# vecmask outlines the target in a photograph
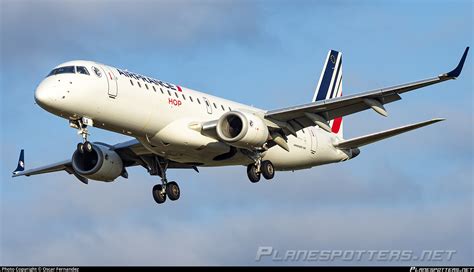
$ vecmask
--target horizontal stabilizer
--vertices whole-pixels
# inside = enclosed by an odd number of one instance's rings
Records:
[[[445,120],[446,119],[440,118],[430,120],[426,121],[405,126],[388,130],[351,139],[345,140],[336,144],[335,143],[335,147],[342,149],[347,149],[360,147],[369,144],[391,137],[413,130]]]

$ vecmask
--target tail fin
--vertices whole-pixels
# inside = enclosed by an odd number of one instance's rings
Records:
[[[24,171],[25,167],[24,169],[24,150],[22,149],[20,153],[20,154],[18,162],[17,167],[13,172],[13,173],[17,173],[23,171]]]
[[[314,94],[312,102],[334,98],[342,96],[342,53],[331,49],[328,53],[325,64],[321,73],[319,81],[316,89]],[[343,130],[342,117],[339,117],[329,122],[332,132],[343,138]]]

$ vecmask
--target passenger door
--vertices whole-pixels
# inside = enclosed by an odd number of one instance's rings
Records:
[[[116,97],[118,94],[118,80],[114,73],[113,72],[109,67],[105,66],[104,68],[106,75],[106,76],[108,83],[108,94],[110,98],[116,98]]]

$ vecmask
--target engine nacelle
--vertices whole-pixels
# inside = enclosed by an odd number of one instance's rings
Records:
[[[218,137],[223,141],[233,146],[250,149],[258,147],[262,147],[263,144],[267,142],[269,135],[268,127],[261,118],[253,114],[239,111],[230,111],[221,116],[217,123],[216,130]]]
[[[108,147],[100,144],[93,144],[93,150],[90,152],[86,152],[82,153],[76,150],[72,157],[72,166],[75,172],[81,176],[89,179],[108,182],[114,181],[118,177],[120,176],[123,170],[123,162],[119,155]]]

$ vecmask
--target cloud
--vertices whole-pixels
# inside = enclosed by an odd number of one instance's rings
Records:
[[[132,3],[125,1],[83,1],[79,3],[75,1],[28,1],[2,1],[2,53],[4,65],[15,65],[18,58],[29,59],[29,65],[45,62],[49,58],[61,56],[65,58],[87,56],[99,57],[105,54],[126,55],[148,51],[193,48],[218,44],[248,42],[261,39],[263,34],[257,23],[259,9],[250,2],[242,2],[237,5],[229,1],[136,1]]]
[[[13,201],[9,205],[18,205],[16,209],[6,209],[2,214],[3,230],[2,252],[3,257],[2,264],[13,265],[187,265],[245,264],[253,265],[257,247],[269,245],[279,249],[404,249],[418,251],[429,249],[441,249],[458,250],[451,264],[466,264],[472,255],[472,245],[465,235],[472,230],[472,221],[464,215],[472,213],[472,209],[465,200],[428,205],[412,203],[402,208],[398,205],[347,206],[313,202],[313,205],[303,204],[300,199],[285,195],[278,189],[275,195],[257,200],[252,196],[240,195],[240,203],[231,204],[232,208],[226,207],[218,209],[220,203],[231,196],[228,184],[219,186],[217,181],[212,183],[222,196],[215,195],[213,203],[199,200],[200,192],[187,192],[187,199],[157,207],[148,199],[144,202],[143,197],[129,190],[130,186],[115,185],[114,189],[104,186],[98,186],[82,191],[72,190],[72,186],[56,186],[49,184],[51,190],[62,188],[62,197],[51,191],[41,191],[30,199]],[[264,261],[263,264],[279,264]],[[267,205],[260,205],[263,200]],[[21,206],[19,201],[26,202]]]
[[[460,194],[460,190],[468,189],[451,182],[448,190],[444,187],[446,180],[432,180],[430,185],[424,185],[404,176],[400,169],[392,169],[374,161],[368,173],[355,172],[357,165],[343,164],[326,166],[294,173],[279,172],[275,181],[252,184],[248,182],[241,167],[202,169],[198,175],[190,171],[172,171],[169,175],[180,181],[183,198],[176,202],[167,201],[165,205],[157,206],[152,200],[150,191],[153,177],[148,177],[140,168],[132,169],[129,180],[121,179],[112,184],[96,182],[85,186],[63,173],[35,177],[35,187],[30,179],[6,185],[19,193],[2,196],[4,207],[2,211],[2,263],[12,265],[22,264],[37,265],[67,264],[72,265],[189,265],[244,264],[253,265],[257,247],[269,245],[281,250],[292,249],[402,249],[418,251],[434,249],[458,250],[451,264],[467,264],[472,257],[472,194]],[[435,202],[425,198],[427,188],[439,193]],[[267,260],[263,264],[275,265]]]

